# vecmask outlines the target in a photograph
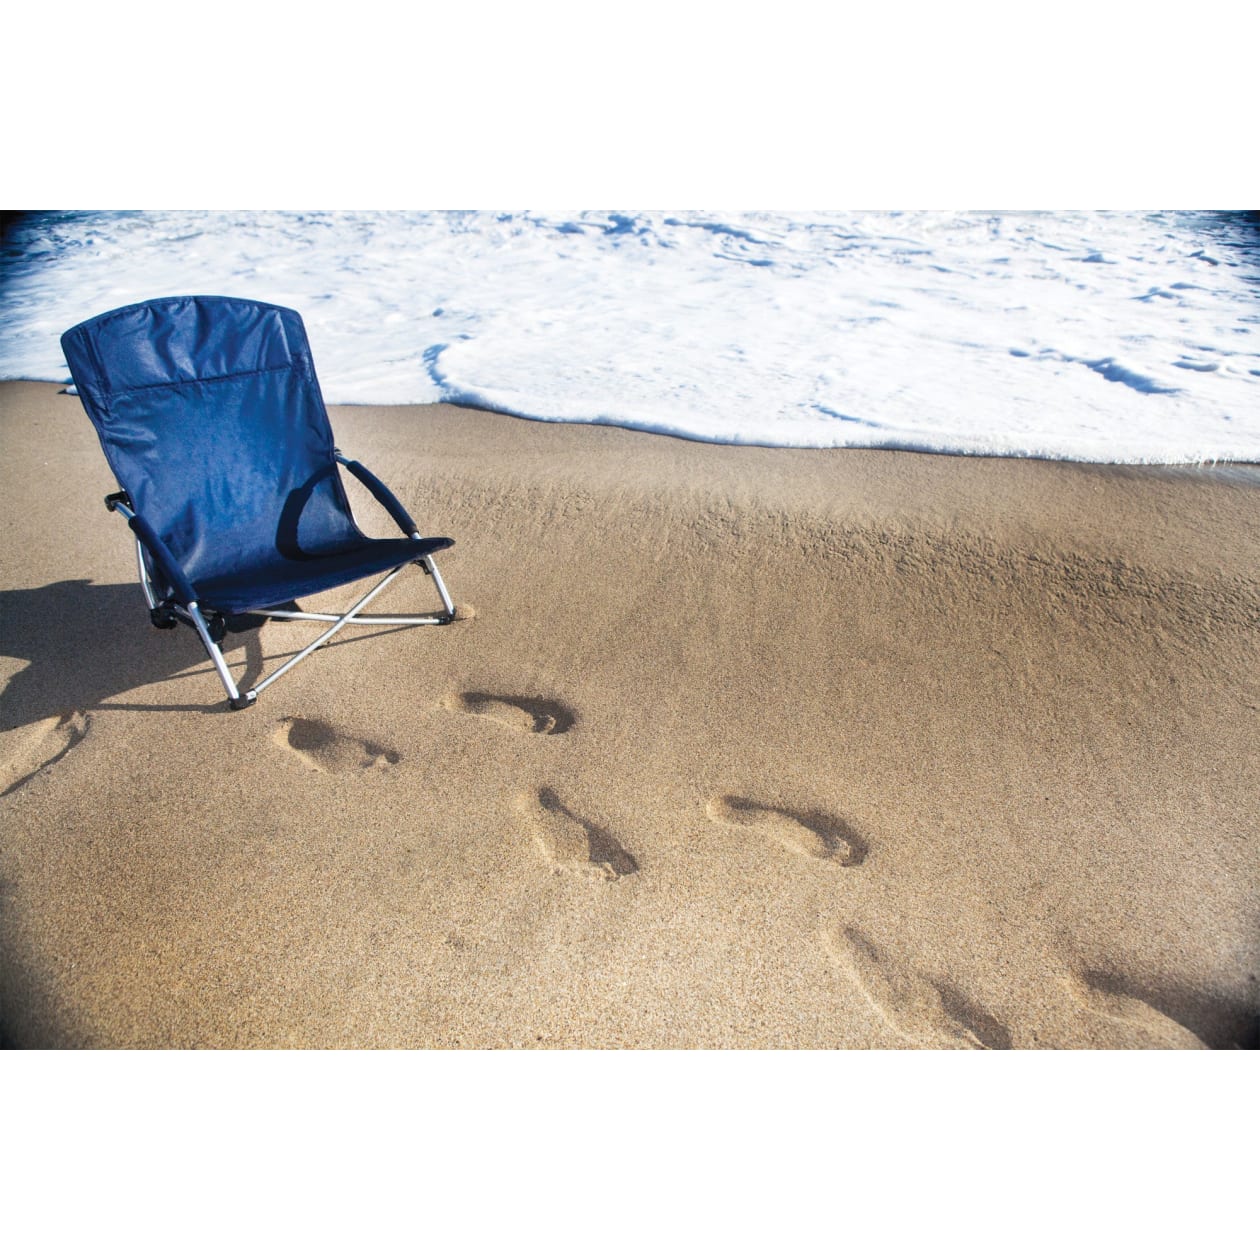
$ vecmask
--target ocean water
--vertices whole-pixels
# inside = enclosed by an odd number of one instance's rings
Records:
[[[1260,228],[1251,214],[1184,212],[929,213],[41,212],[8,221],[0,260],[0,378],[70,381],[57,338],[67,327],[107,309],[158,296],[204,293],[250,297],[292,306],[304,316],[325,397],[331,403],[462,403],[547,421],[609,423],[707,441],[809,447],[874,447],[1128,463],[1260,462]]]

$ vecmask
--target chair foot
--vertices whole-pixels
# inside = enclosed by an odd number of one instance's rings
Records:
[[[229,698],[228,704],[232,710],[241,710],[252,706],[258,699],[256,692],[251,691],[242,694],[236,698]]]

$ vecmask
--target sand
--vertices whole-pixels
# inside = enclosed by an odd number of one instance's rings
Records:
[[[136,581],[129,531],[100,502],[115,486],[79,401],[47,383],[0,383],[4,529],[0,765],[0,1027],[13,1047],[1225,1048],[1255,1045],[1260,999],[1260,669],[1260,481],[1254,469],[1169,471],[878,452],[718,447],[612,428],[543,424],[447,406],[331,408],[339,445],[388,481],[427,531],[457,539],[439,559],[461,617],[448,627],[349,632],[266,691],[251,710],[231,712],[192,632],[151,630]],[[312,632],[274,622],[228,639],[228,661],[250,676]],[[418,572],[383,597],[390,610],[431,611],[433,590]],[[351,493],[368,531],[389,537],[394,527],[355,487]]]

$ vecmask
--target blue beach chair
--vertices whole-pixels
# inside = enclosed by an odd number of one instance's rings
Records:
[[[454,544],[447,538],[423,537],[398,500],[370,471],[337,451],[298,312],[275,305],[223,297],[192,296],[159,299],[112,310],[69,329],[60,340],[75,383],[121,490],[106,497],[106,506],[123,514],[135,535],[140,580],[154,626],[167,629],[183,622],[196,630],[225,688],[232,709],[246,708],[269,685],[347,625],[449,624],[456,614],[432,554]],[[233,681],[220,647],[230,616],[247,613],[332,623],[317,638],[243,693]],[[366,617],[360,613],[409,564],[419,565],[432,577],[445,611],[429,616]],[[405,537],[390,540],[366,538],[353,518],[337,465],[347,468],[389,512]],[[295,600],[378,574],[386,575],[345,614],[303,612],[294,606]]]

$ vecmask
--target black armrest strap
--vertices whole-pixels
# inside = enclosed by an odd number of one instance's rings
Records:
[[[367,468],[356,461],[347,459],[339,450],[336,454],[339,461],[365,486],[390,514],[405,535],[411,538],[420,532],[414,521],[388,487]]]

